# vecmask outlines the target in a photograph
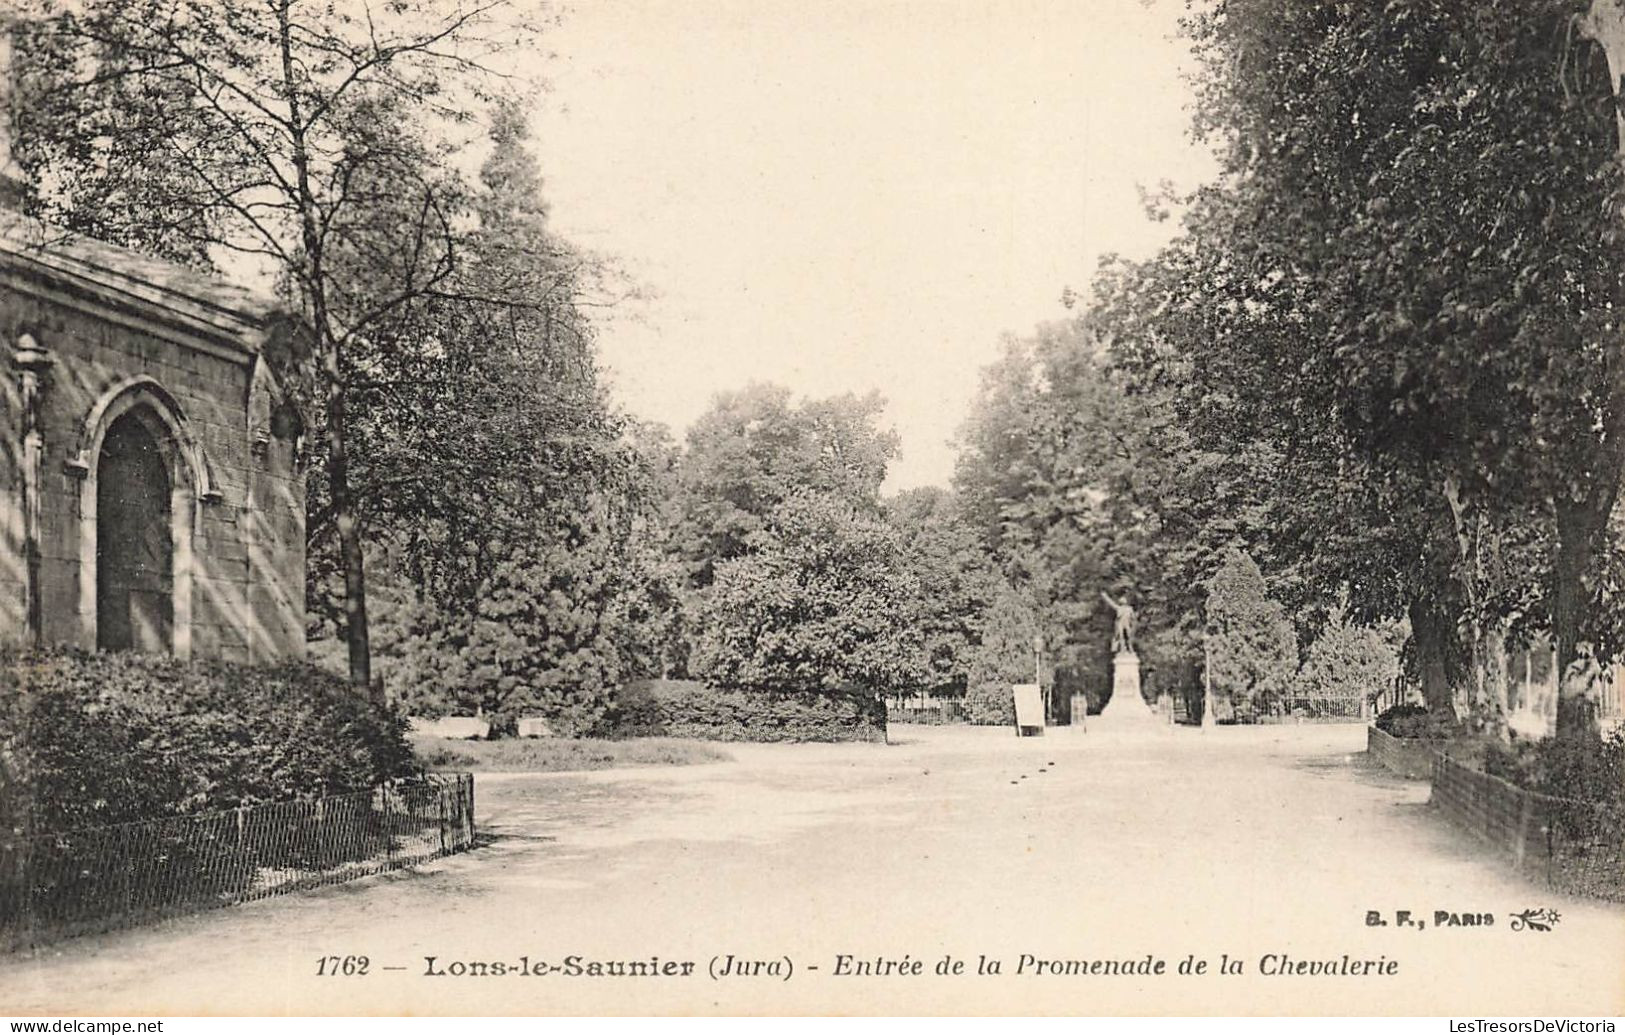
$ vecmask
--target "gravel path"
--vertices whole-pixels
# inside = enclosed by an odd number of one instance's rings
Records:
[[[485,847],[425,869],[60,945],[37,956],[0,960],[0,1012],[48,1014],[914,1013],[1595,1015],[1625,1013],[1625,907],[1567,898],[1519,880],[1427,810],[1427,785],[1394,780],[1363,763],[1363,726],[1120,731],[1098,728],[1023,740],[996,729],[897,727],[893,745],[730,746],[735,761],[703,766],[546,775],[492,774],[476,778]],[[1550,933],[1510,930],[1511,911],[1555,907],[1562,919]],[[367,955],[366,976],[318,977],[319,957]],[[1491,915],[1493,926],[1435,927],[1434,911]],[[645,972],[636,976],[592,975],[592,963]],[[964,964],[963,974],[935,974],[945,954]],[[1398,909],[1428,921],[1424,929],[1396,925]],[[976,974],[979,956],[1001,964],[1000,974]],[[1205,974],[1179,973],[1186,958],[1207,963]],[[1298,967],[1360,973],[1265,973]],[[1381,911],[1389,926],[1367,926],[1367,911]],[[1241,972],[1218,973],[1226,956]]]

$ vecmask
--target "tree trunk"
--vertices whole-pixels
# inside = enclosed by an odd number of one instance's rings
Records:
[[[351,684],[375,697],[382,696],[372,684],[370,662],[370,644],[361,530],[348,482],[347,437],[346,431],[347,413],[345,391],[341,379],[333,379],[329,384],[327,402],[327,434],[329,489],[339,541],[345,588],[345,628]]]
[[[1477,671],[1475,679],[1478,693],[1474,706],[1474,724],[1477,729],[1505,740],[1509,739],[1508,714],[1508,661],[1506,649],[1506,623],[1498,619],[1488,622],[1482,630],[1475,660]]]
[[[1451,510],[1457,541],[1456,577],[1466,595],[1465,634],[1469,656],[1470,682],[1465,699],[1457,701],[1458,715],[1465,709],[1472,730],[1507,740],[1509,735],[1506,717],[1506,662],[1505,645],[1506,619],[1493,608],[1494,592],[1503,583],[1498,535],[1489,530],[1483,508],[1464,498],[1455,479],[1447,479],[1443,491]]]
[[[1581,639],[1585,607],[1589,603],[1585,575],[1595,556],[1599,524],[1584,505],[1560,502],[1557,509],[1558,543],[1552,570],[1552,634],[1557,653],[1558,693],[1555,735],[1562,740],[1583,740],[1600,736],[1597,724],[1597,702],[1591,693],[1598,668],[1588,645]]]
[[[1412,643],[1421,689],[1428,711],[1455,715],[1453,668],[1449,655],[1453,647],[1455,623],[1425,600],[1411,601],[1409,609]]]
[[[282,0],[277,9],[283,81],[296,178],[296,198],[301,228],[303,285],[308,295],[312,328],[325,376],[329,490],[339,540],[346,595],[345,608],[349,671],[352,685],[379,700],[383,689],[372,685],[361,529],[348,481],[347,436],[347,386],[340,344],[334,335],[328,304],[322,233],[317,221],[320,209],[310,181],[310,156],[300,108],[301,86],[295,71],[290,7],[292,0]]]

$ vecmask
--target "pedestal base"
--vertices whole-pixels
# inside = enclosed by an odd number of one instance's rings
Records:
[[[1158,725],[1156,717],[1144,700],[1141,692],[1140,663],[1137,654],[1127,651],[1116,654],[1113,663],[1113,695],[1096,719],[1112,726],[1140,725],[1153,726]]]

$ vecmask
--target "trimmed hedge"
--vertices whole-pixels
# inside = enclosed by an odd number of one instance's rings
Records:
[[[0,649],[0,834],[39,833],[205,812],[275,801],[365,790],[382,780],[411,773],[416,769],[401,716],[373,705],[338,676],[299,662],[264,668],[215,662],[186,663],[167,656],[73,651],[35,652]]]
[[[791,742],[886,741],[886,708],[879,696],[854,689],[813,693],[719,689],[697,681],[649,680],[626,684],[617,695],[610,726],[603,732],[610,737],[661,736],[723,741]]]
[[[1447,740],[1461,736],[1465,731],[1453,715],[1428,710],[1422,705],[1402,704],[1387,708],[1375,718],[1374,725],[1391,736],[1402,739]]]
[[[969,723],[977,725],[1014,725],[1016,720],[1013,695],[1010,684],[1002,682],[973,684],[966,692],[964,704],[965,713]]]

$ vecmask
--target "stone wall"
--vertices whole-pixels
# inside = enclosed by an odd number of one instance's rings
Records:
[[[1442,755],[1436,756],[1430,802],[1448,821],[1478,837],[1526,876],[1567,893],[1625,902],[1625,841],[1620,837],[1625,821],[1617,805],[1553,797],[1524,790],[1500,778],[1484,773]]]
[[[1547,832],[1548,816],[1541,796],[1527,792],[1499,778],[1478,771],[1438,754],[1434,762],[1430,803],[1454,824],[1473,833],[1511,856],[1515,865],[1537,864],[1544,867],[1550,854]]]
[[[1368,755],[1391,772],[1408,779],[1427,780],[1433,777],[1433,763],[1444,742],[1409,738],[1396,738],[1372,724],[1368,729]]]
[[[261,661],[304,654],[304,478],[299,459],[301,429],[262,354],[271,327],[269,310],[243,291],[140,256],[78,240],[20,244],[0,236],[0,336],[15,353],[26,345],[50,356],[39,378],[38,405],[30,411],[10,369],[0,399],[0,487],[5,493],[0,523],[0,639],[96,647],[96,484],[103,435],[119,414],[137,413],[157,431],[173,482],[173,653],[238,661]],[[38,478],[38,630],[19,604],[29,583],[22,485],[31,468]],[[29,420],[36,422],[44,451],[32,469],[22,443]]]

